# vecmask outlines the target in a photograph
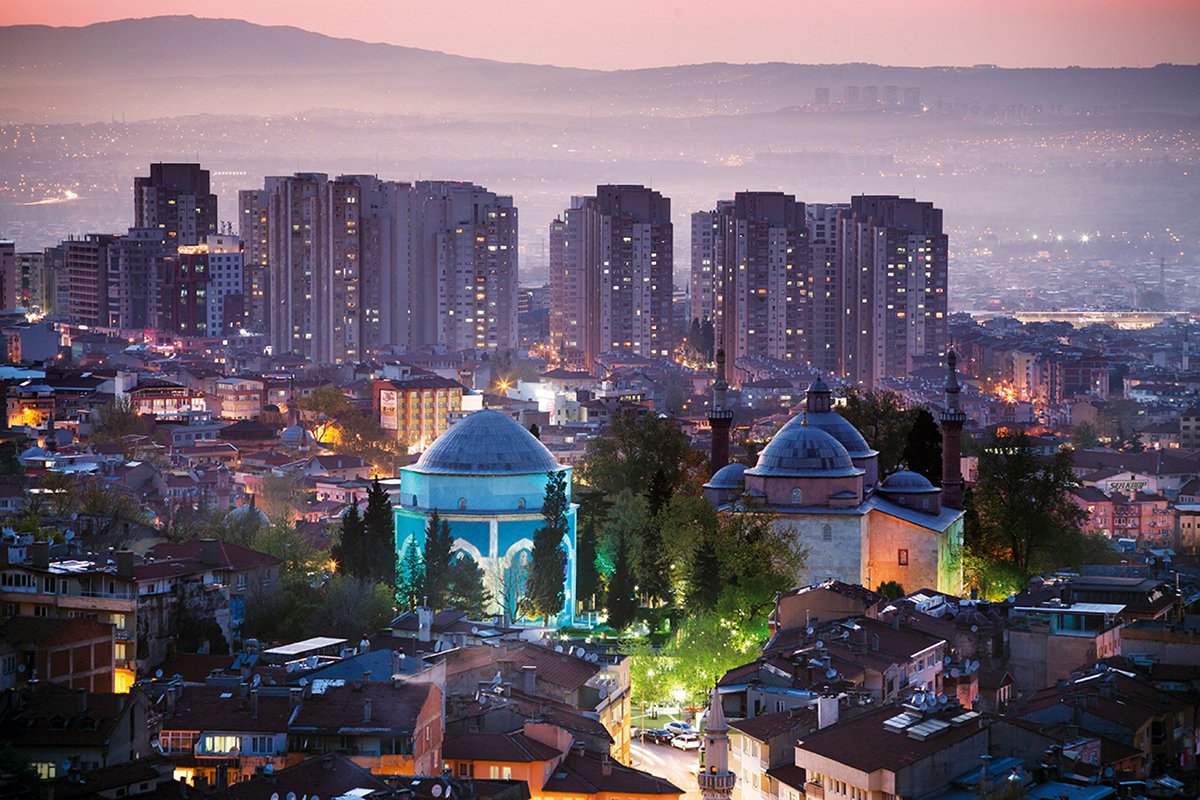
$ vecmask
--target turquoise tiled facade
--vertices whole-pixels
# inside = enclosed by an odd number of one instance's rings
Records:
[[[454,540],[453,551],[471,556],[489,577],[504,569],[527,560],[532,549],[534,533],[542,524],[541,508],[549,471],[566,473],[569,500],[571,468],[560,465],[539,441],[512,419],[496,411],[486,410],[472,414],[453,426],[428,448],[415,465],[401,469],[400,501],[395,507],[396,549],[400,554],[411,540],[422,548],[428,516],[436,509],[440,517],[448,522]],[[567,572],[564,578],[564,605],[560,623],[570,622],[575,604],[576,530],[576,506],[572,503],[568,515],[568,533],[563,542],[567,555]]]

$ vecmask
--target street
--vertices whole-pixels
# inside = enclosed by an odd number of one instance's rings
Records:
[[[636,736],[631,743],[631,753],[633,766],[668,780],[684,791],[683,797],[692,800],[698,799],[700,795],[695,775],[699,765],[699,750],[684,751],[665,745],[648,743],[643,744]]]

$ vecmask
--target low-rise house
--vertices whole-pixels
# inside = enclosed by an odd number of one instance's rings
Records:
[[[853,719],[844,720],[800,739],[795,748],[795,765],[806,772],[805,794],[811,800],[846,798],[850,800],[871,800],[925,797],[947,788],[965,765],[977,764],[980,757],[988,752],[987,719],[979,713],[954,707],[936,713],[893,704]]]
[[[733,793],[734,800],[787,800],[788,786],[786,774],[771,775],[771,770],[795,764],[795,742],[819,729],[819,713],[816,705],[804,708],[729,722],[730,769],[737,777]],[[825,701],[826,707],[831,702],[835,708],[838,700],[834,697]]]
[[[256,776],[230,787],[226,793],[233,800],[277,800],[288,796],[303,797],[336,798],[346,796],[364,797],[375,791],[389,796],[393,787],[382,778],[377,776],[340,753],[331,753],[305,760],[284,769]]]
[[[1090,603],[1064,603],[1056,598],[1034,605],[1017,605],[1012,608],[1008,634],[1009,640],[1008,669],[1022,694],[1034,692],[1069,676],[1074,669],[1082,664],[1121,654],[1121,615],[1125,606],[1118,604]]]
[[[288,724],[288,762],[293,764],[315,755],[338,752],[376,774],[433,774],[440,770],[443,759],[442,751],[443,719],[441,690],[431,682],[398,679],[385,682],[332,680],[314,685],[311,694],[304,697]]]
[[[289,694],[265,693],[249,687],[197,686],[175,683],[167,688],[162,701],[165,705],[158,741],[161,751],[174,762],[176,778],[192,785],[206,785],[221,788],[248,779],[260,768],[270,765],[277,770],[286,765],[287,725],[300,699]]]
[[[35,681],[50,682],[74,689],[82,689],[92,692],[112,692],[114,688],[114,627],[86,617],[66,618],[46,618],[15,616],[0,622],[0,691]]]
[[[152,755],[148,697],[137,687],[126,693],[92,692],[47,683],[5,693],[0,701],[0,743],[7,743],[44,779],[52,779],[67,771],[62,765],[84,772]]]

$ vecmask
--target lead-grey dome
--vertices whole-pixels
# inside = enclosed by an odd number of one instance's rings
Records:
[[[918,473],[907,470],[900,470],[888,476],[878,487],[881,492],[897,494],[919,494],[936,492],[940,491],[924,476]]]
[[[704,486],[704,488],[715,489],[742,489],[744,485],[744,474],[747,467],[743,464],[735,462],[726,465],[716,472]]]
[[[777,477],[849,477],[863,474],[863,470],[855,467],[845,447],[832,435],[817,427],[807,424],[802,414],[785,424],[760,454],[757,464],[752,469],[745,471],[747,475]]]
[[[487,409],[475,412],[453,425],[427,448],[415,465],[408,469],[423,474],[484,475],[524,475],[551,472],[562,468],[552,454],[527,430],[508,416],[495,410]]]
[[[848,421],[834,411],[817,413],[809,412],[807,416],[808,425],[822,430],[830,434],[846,449],[851,458],[866,458],[876,456],[877,452],[872,449],[858,430]]]

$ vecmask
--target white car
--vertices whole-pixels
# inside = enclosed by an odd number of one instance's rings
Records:
[[[695,750],[701,748],[701,743],[698,736],[694,733],[686,733],[675,736],[670,743],[672,747],[683,750]]]
[[[688,723],[679,721],[672,721],[665,724],[664,727],[667,731],[674,735],[695,734],[696,732]]]

